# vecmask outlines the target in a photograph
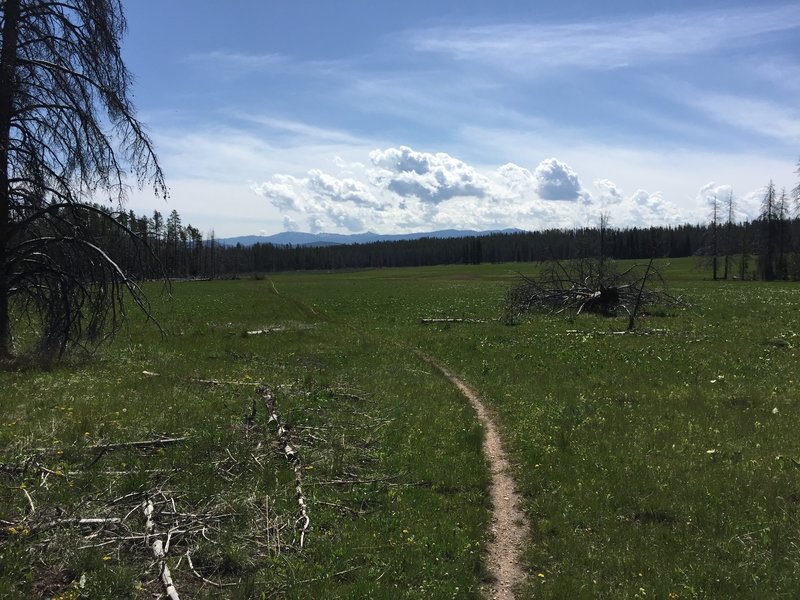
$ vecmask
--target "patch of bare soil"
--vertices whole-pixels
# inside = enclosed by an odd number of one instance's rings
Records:
[[[478,393],[446,368],[424,354],[420,354],[422,358],[442,372],[461,392],[469,400],[484,428],[483,451],[489,465],[491,475],[490,494],[492,502],[491,537],[486,556],[487,568],[493,579],[485,591],[488,598],[495,600],[514,600],[514,588],[524,579],[524,572],[521,566],[521,555],[527,541],[530,528],[527,518],[521,508],[521,500],[511,473],[511,467],[504,451],[499,431],[490,413],[479,397]]]

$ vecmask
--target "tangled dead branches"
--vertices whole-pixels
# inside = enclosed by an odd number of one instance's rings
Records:
[[[681,303],[681,299],[668,293],[664,279],[652,260],[647,264],[636,264],[621,272],[610,260],[582,259],[565,263],[555,261],[545,266],[537,277],[530,277],[520,274],[518,282],[507,291],[505,301],[505,323],[515,323],[520,315],[535,310],[544,310],[554,314],[574,311],[576,315],[585,312],[613,316],[624,313],[629,316],[629,329],[633,329],[636,316],[647,306],[674,306]]]

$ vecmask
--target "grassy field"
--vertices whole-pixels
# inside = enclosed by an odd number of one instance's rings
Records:
[[[689,300],[686,307],[639,321],[639,335],[611,335],[626,326],[626,319],[532,315],[514,327],[501,324],[503,296],[516,271],[531,272],[531,265],[490,265],[283,275],[256,281],[176,283],[173,298],[155,302],[166,336],[136,325],[94,361],[47,370],[25,369],[1,372],[0,497],[0,589],[9,597],[123,598],[148,596],[162,589],[144,534],[143,501],[153,500],[162,534],[172,531],[169,561],[178,590],[188,597],[477,598],[484,575],[480,561],[487,528],[486,471],[480,452],[481,431],[464,398],[412,351],[419,348],[451,368],[482,393],[503,429],[532,527],[532,542],[525,556],[528,580],[520,598],[794,598],[800,594],[800,444],[794,431],[800,415],[797,378],[800,289],[789,283],[713,282],[688,259],[662,267],[672,289]],[[255,382],[269,386],[300,462],[297,470],[278,452],[276,431]],[[311,522],[303,549],[295,486],[298,470]],[[422,326],[420,317],[467,317],[480,322]],[[159,447],[108,446],[163,437],[180,438]],[[119,519],[101,526],[75,523],[76,518]]]

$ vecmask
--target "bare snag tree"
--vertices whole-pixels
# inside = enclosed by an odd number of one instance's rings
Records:
[[[148,309],[146,297],[103,247],[98,227],[129,237],[137,248],[140,240],[109,211],[99,209],[94,202],[101,200],[121,207],[130,184],[152,184],[157,195],[167,198],[167,189],[152,143],[137,118],[129,96],[131,77],[122,60],[119,42],[127,29],[121,0],[3,0],[0,4],[0,298],[0,357],[10,357],[14,351],[14,334],[19,323],[35,331],[40,351],[61,356],[69,346],[91,347],[116,332],[124,320],[126,292],[140,308]]]

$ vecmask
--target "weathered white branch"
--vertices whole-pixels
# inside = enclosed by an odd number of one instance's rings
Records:
[[[20,487],[20,488],[23,492],[27,498],[28,501],[30,505],[30,512],[29,516],[33,514],[35,511],[35,507],[31,496],[28,492],[24,487]]]
[[[443,318],[422,318],[421,321],[422,324],[449,323],[484,323],[485,321],[481,319],[461,318],[454,318],[447,317]]]
[[[249,336],[262,335],[266,335],[271,333],[285,331],[286,328],[283,326],[277,326],[256,330],[248,331],[245,333]]]
[[[164,548],[164,543],[157,532],[155,522],[153,518],[154,508],[152,500],[147,499],[142,505],[146,521],[145,528],[146,535],[145,540],[150,546],[159,569],[159,575],[163,585],[166,594],[170,600],[180,600],[171,575],[166,559],[166,552]],[[155,538],[150,545],[150,537]]]
[[[100,444],[88,447],[89,449],[106,451],[124,448],[139,448],[160,447],[184,441],[188,439],[187,437],[183,436],[184,437],[164,438],[117,443],[105,444]]]
[[[194,382],[212,386],[217,385],[228,385],[251,386],[256,387],[262,384],[255,382],[250,382],[231,380],[205,379],[193,379]]]
[[[288,462],[293,464],[295,476],[295,485],[296,497],[299,508],[299,517],[296,523],[302,523],[300,530],[300,548],[304,547],[305,538],[310,526],[310,517],[308,513],[306,500],[302,489],[303,479],[303,466],[298,454],[288,442],[288,430],[283,424],[277,409],[276,397],[268,387],[260,387],[260,391],[269,415],[268,422],[276,422],[279,446]]]
[[[75,518],[67,518],[54,520],[43,523],[31,525],[30,529],[33,531],[43,531],[59,527],[76,526],[88,526],[92,527],[110,525],[117,525],[121,523],[122,519],[115,517],[97,517],[83,518],[77,517]]]

